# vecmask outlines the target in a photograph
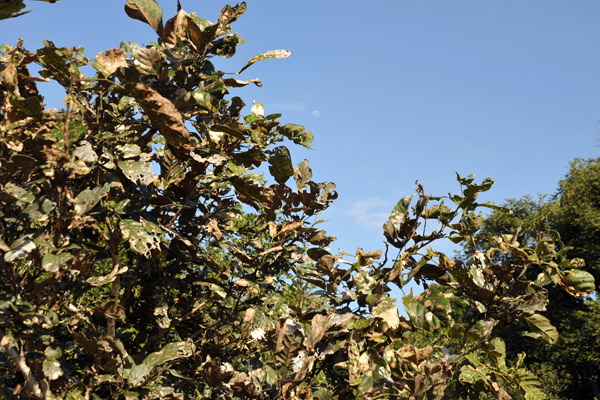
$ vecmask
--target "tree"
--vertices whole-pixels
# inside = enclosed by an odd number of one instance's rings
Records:
[[[586,265],[586,270],[598,280],[600,276],[600,251],[597,244],[600,240],[600,206],[600,159],[579,160],[575,159],[564,179],[560,181],[557,193],[551,197],[542,197],[537,202],[528,196],[518,200],[508,200],[506,207],[511,213],[496,212],[486,217],[480,235],[484,236],[500,233],[516,233],[520,242],[533,243],[539,232],[547,227],[558,232],[567,249],[567,257],[580,258]],[[514,324],[509,320],[499,326],[504,332],[504,338],[510,345],[509,357],[515,357],[519,351],[527,350],[528,355],[526,365],[539,373],[541,379],[549,384],[545,386],[549,396],[559,399],[592,399],[600,396],[598,384],[600,377],[600,344],[593,339],[600,326],[598,315],[598,301],[591,298],[578,298],[566,295],[559,288],[550,287],[548,292],[550,301],[546,314],[561,334],[557,343],[551,346],[524,338],[514,333]],[[491,244],[483,240],[476,240],[482,250]],[[589,291],[595,290],[590,281]]]
[[[182,9],[163,25],[162,11],[154,0],[127,0],[126,14],[149,25],[158,35],[157,43],[145,46],[129,43],[87,59],[82,48],[62,48],[49,41],[33,54],[20,43],[0,46],[0,163],[0,251],[0,287],[1,385],[7,398],[177,398],[270,399],[479,398],[481,393],[508,400],[507,389],[531,399],[541,398],[539,384],[520,359],[514,364],[505,363],[505,343],[494,331],[497,321],[506,314],[524,321],[528,334],[540,340],[556,341],[556,330],[541,313],[546,302],[544,282],[528,279],[527,271],[542,268],[550,280],[560,280],[571,294],[587,295],[587,286],[563,280],[575,264],[566,259],[556,237],[544,232],[532,246],[524,246],[501,235],[486,255],[471,246],[473,263],[465,264],[430,247],[443,238],[472,244],[479,227],[479,208],[495,206],[476,202],[478,193],[492,188],[491,179],[476,184],[473,177],[458,177],[463,193],[445,198],[430,197],[417,185],[417,203],[411,208],[411,195],[399,201],[384,228],[386,240],[397,254],[358,250],[351,262],[326,250],[333,239],[314,220],[336,197],[334,184],[313,182],[308,160],[292,166],[289,143],[309,147],[313,135],[299,125],[279,123],[279,114],[265,115],[261,103],[254,104],[246,115],[244,101],[229,91],[261,81],[242,81],[215,69],[210,60],[213,56],[231,57],[242,40],[229,26],[244,13],[247,5],[226,6],[214,24]],[[64,110],[46,109],[35,82],[41,79],[54,80],[66,90]],[[401,299],[410,318],[400,317],[389,287],[402,287],[412,279],[429,285],[421,295],[408,294]],[[288,57],[289,51],[275,50],[255,56],[240,68],[240,72],[261,60]],[[451,301],[476,311],[468,322],[453,319]],[[79,68],[91,62],[97,73],[86,77]],[[39,64],[41,78],[30,75],[28,64]],[[438,227],[432,232],[419,228],[429,221]]]

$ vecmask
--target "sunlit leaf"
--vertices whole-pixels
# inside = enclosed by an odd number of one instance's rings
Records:
[[[93,67],[99,71],[104,77],[108,77],[114,73],[120,68],[127,67],[127,62],[125,56],[125,50],[113,48],[97,54]]]
[[[148,24],[160,35],[161,35],[163,27],[162,10],[155,0],[127,0],[125,7],[126,14],[134,19],[139,20]]]
[[[252,65],[257,62],[268,59],[279,58],[286,58],[292,55],[292,52],[283,49],[273,50],[253,56],[247,63],[247,64],[236,73],[239,74]]]

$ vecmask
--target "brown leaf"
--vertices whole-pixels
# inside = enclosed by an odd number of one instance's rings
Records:
[[[329,316],[320,314],[316,314],[313,318],[311,324],[311,330],[308,335],[306,345],[308,349],[313,349],[318,342],[322,339],[329,326],[330,321]]]
[[[218,226],[217,220],[211,219],[207,226],[207,231],[209,235],[213,236],[216,240],[220,240],[222,238],[222,234]]]
[[[144,110],[151,121],[157,127],[168,143],[175,150],[189,153],[191,149],[190,142],[190,134],[184,124],[182,116],[172,102],[150,87],[141,83],[135,83],[137,84],[127,85],[126,88]]]
[[[300,220],[301,221],[294,221],[286,222],[286,223],[282,225],[279,235],[283,235],[287,233],[295,230],[302,226],[304,222]]]
[[[392,302],[390,298],[386,298],[374,307],[372,312],[373,316],[383,319],[387,323],[388,327],[392,329],[396,329],[400,325],[400,321],[397,307],[393,301]]]
[[[371,258],[378,259],[380,258],[382,254],[382,250],[380,249],[376,251],[370,252],[366,252],[361,248],[360,247],[357,251],[357,255],[361,256],[364,258]]]
[[[16,88],[18,82],[17,75],[17,70],[15,64],[11,62],[12,63],[8,63],[4,69],[0,71],[0,79],[3,84],[7,87],[12,90],[12,89]]]
[[[433,352],[433,347],[429,345],[423,348],[418,348],[411,344],[407,344],[397,350],[397,354],[400,358],[419,364],[423,361],[427,359]]]
[[[185,30],[187,26],[187,20],[186,18],[187,14],[184,10],[179,10],[175,16],[167,21],[164,28],[162,38],[165,45],[170,51],[176,48],[178,39],[181,41],[185,41],[187,38]]]
[[[189,37],[192,43],[196,48],[198,52],[202,53],[208,44],[217,37],[216,33],[217,25],[210,25],[204,28],[198,25],[192,16],[186,14],[186,25],[188,29]]]
[[[256,308],[247,308],[244,314],[243,321],[245,323],[247,323],[253,320],[256,313]]]
[[[125,55],[125,50],[113,48],[97,54],[94,65],[95,68],[106,77],[111,75],[119,69],[119,68],[127,66]]]
[[[228,78],[223,80],[225,86],[232,88],[242,87],[252,83],[259,87],[263,86],[262,85],[262,82],[257,78],[252,79],[245,81],[232,78]]]

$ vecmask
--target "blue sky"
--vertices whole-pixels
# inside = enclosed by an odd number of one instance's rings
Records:
[[[506,198],[554,192],[571,159],[597,157],[600,143],[600,2],[588,0],[568,1],[542,0],[515,1],[441,0],[301,1],[249,0],[247,14],[234,24],[234,30],[247,40],[232,59],[216,62],[218,69],[237,72],[253,54],[284,47],[294,53],[291,58],[257,63],[243,73],[242,79],[261,77],[263,88],[243,88],[236,92],[250,105],[253,99],[263,103],[267,113],[282,112],[282,121],[303,124],[315,134],[314,151],[293,151],[295,164],[307,157],[317,180],[336,182],[340,198],[326,214],[329,232],[339,237],[335,245],[352,254],[358,246],[371,250],[382,247],[382,224],[398,199],[414,191],[416,179],[423,184],[427,193],[439,195],[459,191],[454,171],[466,175],[474,172],[479,180],[491,176],[497,183],[483,199],[501,203]],[[28,2],[33,13],[0,23],[1,42],[12,44],[21,36],[30,51],[40,47],[42,40],[49,39],[61,46],[82,45],[89,58],[126,40],[144,44],[156,40],[150,27],[128,18],[123,11],[124,0],[62,0],[56,4]],[[214,21],[225,2],[210,0],[181,0],[184,10]],[[50,105],[57,106],[63,96],[51,86],[42,87]],[[176,0],[159,0],[168,20],[175,12]]]

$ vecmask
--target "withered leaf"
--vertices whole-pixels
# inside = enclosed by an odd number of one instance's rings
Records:
[[[184,124],[182,116],[172,102],[150,87],[141,83],[135,83],[137,84],[127,85],[126,88],[144,110],[152,122],[164,136],[169,145],[178,150],[181,150],[187,153],[191,150],[190,139],[190,134]]]
[[[184,42],[187,38],[186,34],[187,20],[187,13],[183,10],[179,10],[175,16],[167,21],[164,28],[162,38],[165,45],[168,49],[172,50],[177,47],[178,40]]]
[[[123,49],[119,49],[113,48],[97,54],[93,67],[106,77],[111,75],[116,72],[119,68],[127,66],[127,62],[125,56],[125,52]]]

